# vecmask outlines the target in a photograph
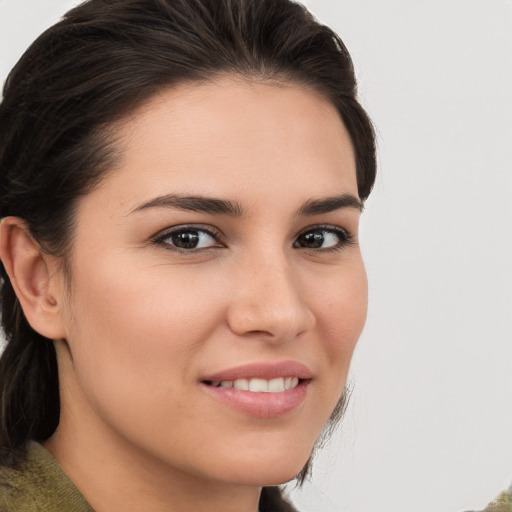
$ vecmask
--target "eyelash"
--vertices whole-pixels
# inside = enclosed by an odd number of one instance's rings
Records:
[[[318,232],[333,234],[338,238],[338,242],[331,247],[314,249],[308,248],[303,248],[315,251],[320,251],[324,253],[343,250],[347,246],[353,244],[355,241],[353,236],[345,229],[340,227],[320,225],[307,227],[299,233],[294,241],[293,246],[297,248],[302,248],[296,245],[298,239],[302,236],[313,233]]]
[[[168,250],[177,252],[190,254],[206,250],[224,247],[222,240],[223,235],[220,231],[195,225],[180,225],[155,236],[152,241],[156,245],[162,245]],[[308,227],[300,232],[295,239],[293,243],[294,248],[326,253],[341,250],[347,246],[354,243],[354,237],[346,230],[339,227],[320,225],[316,225]],[[198,247],[185,248],[179,247],[167,241],[171,236],[187,233],[201,233],[206,234],[219,245],[207,247]],[[334,235],[338,238],[338,242],[331,247],[321,248],[323,247],[314,248],[297,245],[300,238],[313,233],[326,233]]]
[[[153,243],[156,245],[163,245],[168,250],[183,253],[196,253],[196,252],[208,249],[213,249],[218,247],[215,246],[203,248],[191,248],[187,249],[178,247],[166,241],[169,238],[174,235],[178,235],[181,233],[191,232],[200,233],[205,233],[218,244],[222,246],[222,234],[220,231],[212,229],[213,228],[200,227],[196,225],[181,225],[170,229],[161,234],[157,235],[153,239]]]

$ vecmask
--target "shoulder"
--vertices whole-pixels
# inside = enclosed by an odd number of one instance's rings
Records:
[[[17,468],[0,468],[0,512],[54,512],[58,510],[65,510],[69,512],[94,512],[65,473],[48,451],[41,445],[37,443],[31,443],[28,447],[25,460]]]
[[[37,448],[30,445],[27,451],[26,458],[18,465],[14,468],[10,467],[0,467],[0,512],[23,511],[28,511],[37,510],[37,500],[36,490],[39,486],[40,472],[34,466],[33,459]]]

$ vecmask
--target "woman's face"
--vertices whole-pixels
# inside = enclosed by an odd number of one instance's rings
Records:
[[[89,447],[83,457],[109,452],[114,457],[167,468],[169,472],[200,478],[249,485],[275,484],[290,479],[302,468],[344,388],[352,354],[365,320],[367,303],[366,277],[358,242],[359,207],[354,155],[349,136],[334,106],[316,92],[290,84],[265,84],[225,78],[215,83],[185,85],[162,92],[117,127],[122,157],[115,169],[78,204],[71,262],[70,295],[62,285],[61,317],[67,343],[57,342],[62,388],[62,418],[56,437],[70,436]]]

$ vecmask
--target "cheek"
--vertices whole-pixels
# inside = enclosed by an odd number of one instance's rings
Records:
[[[353,353],[366,321],[368,298],[366,273],[362,261],[355,263],[337,274],[333,273],[332,277],[327,283],[323,291],[315,296],[318,336],[322,345],[326,368],[330,369],[328,382],[331,389],[335,390],[333,394],[333,407],[340,396],[345,385]]]
[[[171,268],[141,268],[118,259],[115,263],[94,264],[94,279],[90,279],[85,264],[76,279],[72,304],[74,320],[70,324],[69,342],[76,362],[75,368],[89,385],[101,390],[115,384],[113,392],[120,396],[127,392],[132,393],[134,388],[146,393],[150,387],[153,392],[169,388],[169,375],[176,379],[186,380],[189,376],[186,371],[191,365],[204,340],[215,330],[221,314],[212,284]],[[132,272],[123,272],[123,267],[130,267]]]
[[[366,320],[368,300],[367,281],[364,266],[362,262],[355,262],[337,274],[334,273],[326,283],[325,289],[315,297],[316,316],[319,321],[319,326],[324,332],[325,338],[332,350],[353,350],[362,331]]]
[[[76,405],[71,407],[93,412],[91,422],[95,418],[115,432],[122,432],[127,439],[137,440],[149,449],[154,448],[152,439],[167,445],[170,451],[177,439],[184,441],[182,432],[187,430],[186,426],[198,424],[197,409],[190,406],[189,392],[194,386],[197,369],[196,362],[205,344],[218,327],[222,314],[214,286],[206,280],[169,268],[139,268],[131,263],[132,270],[129,274],[122,271],[123,263],[118,259],[116,265],[103,263],[94,265],[94,279],[88,279],[87,266],[80,267],[85,270],[77,277],[72,307],[74,320],[70,324],[69,342],[73,358],[72,375],[67,375],[73,386]],[[175,427],[169,428],[171,421]]]

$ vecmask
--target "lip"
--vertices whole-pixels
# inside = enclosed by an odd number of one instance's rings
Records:
[[[269,380],[274,378],[283,377],[296,377],[302,380],[310,380],[313,376],[311,370],[304,364],[294,361],[282,361],[284,362],[272,363],[262,362],[243,365],[224,370],[211,374],[205,376],[201,378],[201,382],[210,381],[233,381],[239,379],[244,379],[257,378]]]
[[[253,363],[236,367],[210,374],[201,379],[201,386],[210,396],[231,408],[243,414],[258,418],[277,418],[288,414],[298,409],[305,401],[310,383],[313,376],[311,370],[304,364],[292,361],[287,361],[273,364],[265,363]],[[207,382],[222,381],[233,381],[239,379],[259,378],[268,380],[280,377],[295,377],[299,378],[299,383],[295,388],[276,393],[254,392],[235,389],[210,386]]]

